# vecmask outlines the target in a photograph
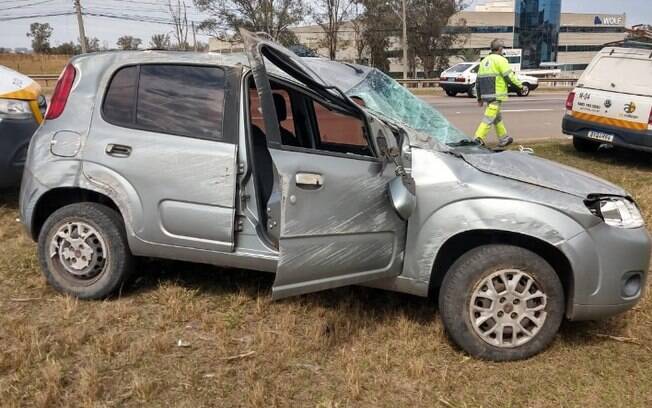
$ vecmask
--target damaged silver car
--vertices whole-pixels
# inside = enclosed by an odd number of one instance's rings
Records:
[[[364,285],[438,299],[443,323],[452,340],[473,356],[494,360],[515,360],[535,355],[552,342],[563,318],[581,320],[602,318],[631,309],[642,296],[649,264],[650,240],[637,205],[623,189],[593,176],[522,152],[496,152],[478,145],[451,125],[442,115],[387,76],[373,68],[297,56],[277,44],[244,31],[247,56],[142,51],[101,53],[75,57],[65,69],[54,97],[63,105],[47,117],[30,144],[21,195],[21,219],[38,245],[40,262],[48,282],[58,290],[85,299],[103,298],[117,291],[130,274],[134,256],[167,258],[276,273],[271,295],[275,299],[349,285]]]

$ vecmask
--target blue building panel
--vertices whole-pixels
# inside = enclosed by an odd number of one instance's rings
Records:
[[[557,62],[561,13],[561,0],[515,0],[514,47],[523,49],[522,60],[522,67],[526,69],[531,68],[538,68],[542,62]]]

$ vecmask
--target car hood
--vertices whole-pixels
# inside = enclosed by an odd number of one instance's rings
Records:
[[[462,158],[473,167],[483,172],[574,195],[585,199],[589,194],[628,196],[627,192],[615,185],[588,173],[535,156],[525,153],[513,151],[505,151],[494,153],[462,154]]]

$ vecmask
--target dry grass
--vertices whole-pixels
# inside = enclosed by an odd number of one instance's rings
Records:
[[[617,407],[652,406],[652,300],[646,299],[634,310],[612,320],[590,323],[566,323],[549,351],[527,361],[503,364],[489,363],[468,358],[446,339],[433,301],[356,286],[274,302],[269,301],[272,275],[173,262],[143,261],[139,266],[140,277],[123,291],[121,298],[102,302],[82,302],[57,294],[45,284],[36,262],[34,245],[22,232],[17,217],[15,193],[4,193],[0,198],[0,396],[1,406],[141,406],[302,406],[325,407],[369,406],[516,407]],[[538,154],[588,170],[622,185],[634,193],[644,209],[649,226],[652,221],[652,163],[650,156],[610,151],[591,156],[576,154],[568,144],[535,145]],[[604,335],[636,339],[636,344],[618,341]]]

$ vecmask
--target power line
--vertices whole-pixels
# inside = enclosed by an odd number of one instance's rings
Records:
[[[28,15],[9,17],[0,16],[0,21],[11,21],[16,20],[36,18],[49,17],[62,16],[67,15],[71,15],[75,14],[74,12],[70,11],[66,12],[50,13],[45,13]]]
[[[11,7],[6,7],[2,9],[3,11],[7,10],[16,9],[21,9],[35,6],[47,3],[50,3],[56,0],[44,0],[42,1],[28,4],[18,5]]]

